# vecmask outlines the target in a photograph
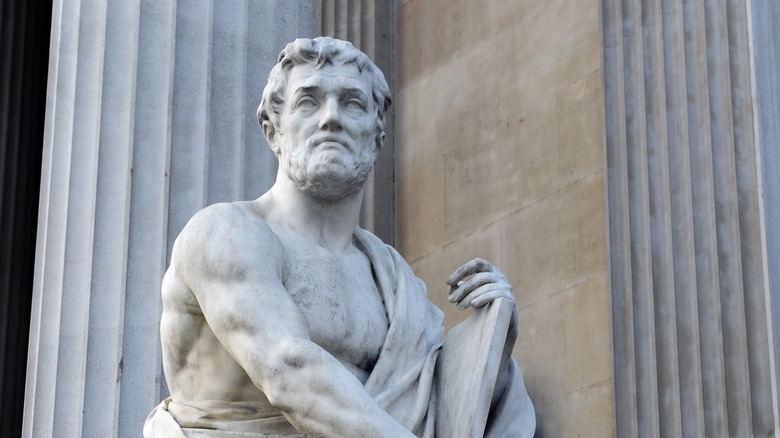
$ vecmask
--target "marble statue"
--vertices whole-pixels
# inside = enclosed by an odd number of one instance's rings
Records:
[[[443,344],[442,312],[427,299],[425,286],[396,251],[357,226],[365,183],[384,141],[384,114],[392,99],[383,75],[367,56],[346,42],[328,38],[298,39],[285,47],[270,75],[257,114],[263,133],[280,162],[274,187],[254,201],[214,204],[194,215],[174,243],[172,261],[162,284],[163,310],[161,328],[164,369],[171,395],[150,413],[143,431],[146,437],[430,437],[459,432],[443,432],[435,423],[453,424],[455,417],[466,415],[448,408],[459,403],[460,382],[470,381],[472,375],[444,375],[436,361]],[[517,313],[511,285],[496,267],[479,258],[459,267],[447,280],[450,301],[459,308],[484,308],[503,302],[504,322],[494,354],[495,375],[480,384],[482,424],[461,436],[532,437],[535,426],[534,412],[511,352],[517,333]],[[445,340],[457,350],[472,333],[460,333]],[[459,360],[450,358],[450,369],[458,369]],[[477,337],[473,349],[486,342]]]

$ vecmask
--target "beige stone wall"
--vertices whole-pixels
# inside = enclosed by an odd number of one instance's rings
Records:
[[[396,15],[397,68],[395,81],[397,214],[396,245],[428,287],[432,300],[447,311],[446,323],[449,328],[470,314],[456,311],[446,300],[445,276],[466,261],[479,255],[500,267],[513,283],[520,311],[521,334],[515,352],[535,404],[541,436],[569,436],[604,437],[613,435],[613,401],[604,198],[603,101],[599,0],[506,0],[486,1],[452,0],[400,0]]]

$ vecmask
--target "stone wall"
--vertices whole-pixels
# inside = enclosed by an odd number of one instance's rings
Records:
[[[447,311],[446,323],[449,328],[465,318],[470,312],[458,312],[446,300],[445,277],[467,260],[480,256],[499,266],[514,285],[520,313],[521,333],[515,351],[536,409],[540,436],[612,436],[614,432],[604,173],[603,98],[599,1],[489,1],[401,0],[396,11],[395,134],[396,162],[396,246],[428,286],[431,299]]]

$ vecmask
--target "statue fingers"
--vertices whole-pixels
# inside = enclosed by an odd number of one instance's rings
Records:
[[[471,306],[480,307],[497,298],[502,296],[507,297],[511,296],[511,288],[507,293],[507,287],[497,285],[493,283],[489,283],[478,287],[457,302],[457,309],[462,310]]]
[[[490,272],[497,271],[497,268],[483,259],[479,258],[475,258],[460,267],[447,278],[446,283],[449,285],[454,285],[468,277],[479,272]]]
[[[481,307],[499,298],[504,298],[514,302],[514,297],[511,288],[500,288],[484,294],[477,297],[472,300],[471,305],[476,308]]]
[[[480,272],[473,275],[469,278],[461,281],[454,285],[450,286],[449,291],[449,302],[456,302],[461,301],[464,297],[483,285],[503,283],[504,280],[500,274],[498,275],[492,272]]]

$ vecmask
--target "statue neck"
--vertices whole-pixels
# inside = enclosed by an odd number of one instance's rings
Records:
[[[358,223],[363,196],[364,186],[355,194],[335,200],[323,200],[297,189],[288,178],[277,178],[276,182],[272,188],[257,201],[268,204],[266,220],[270,222],[290,229],[317,243],[321,246],[335,253],[341,253],[349,248],[354,230]]]

